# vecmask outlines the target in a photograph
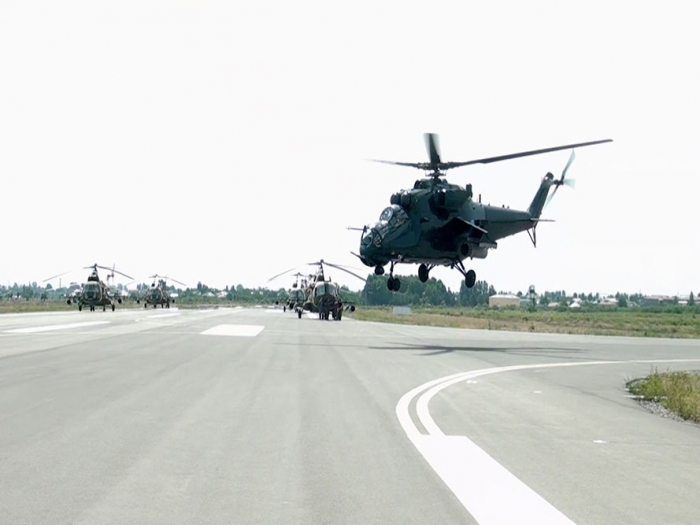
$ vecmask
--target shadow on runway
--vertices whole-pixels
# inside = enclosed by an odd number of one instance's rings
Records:
[[[456,352],[486,352],[503,353],[537,357],[553,355],[569,359],[579,359],[586,360],[591,358],[576,355],[582,352],[587,352],[587,350],[577,348],[541,347],[526,346],[518,347],[508,346],[510,347],[492,347],[443,345],[429,344],[395,343],[389,343],[397,346],[373,346],[368,348],[374,350],[405,350],[424,351],[416,355],[423,356],[434,356]]]

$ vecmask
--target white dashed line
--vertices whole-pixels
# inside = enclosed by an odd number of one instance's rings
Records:
[[[227,336],[250,337],[254,337],[264,330],[265,326],[255,325],[242,325],[222,324],[224,325],[219,325],[202,332],[201,335]]]
[[[95,321],[93,322],[74,323],[55,325],[22,328],[4,331],[6,333],[35,333],[68,329],[100,325],[109,324],[111,321]]]
[[[165,314],[161,314],[148,316],[147,318],[150,319],[156,319],[172,317],[182,315],[179,313],[167,313]]]

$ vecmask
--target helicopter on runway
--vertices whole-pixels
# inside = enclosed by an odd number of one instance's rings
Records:
[[[440,155],[438,136],[428,132],[424,136],[430,162],[398,162],[378,160],[378,162],[421,169],[427,172],[426,178],[416,180],[412,189],[399,191],[390,197],[390,206],[383,210],[377,223],[361,228],[360,254],[355,254],[365,265],[373,267],[376,275],[385,274],[384,266],[390,264],[387,286],[390,291],[398,291],[401,284],[399,278],[393,276],[394,265],[398,263],[419,263],[418,275],[421,282],[427,282],[431,268],[441,265],[456,269],[463,275],[467,288],[473,287],[476,281],[476,273],[471,269],[467,271],[462,263],[465,258],[486,258],[489,250],[496,248],[498,240],[526,230],[536,247],[536,230],[543,209],[562,185],[570,185],[571,181],[564,178],[574,158],[574,149],[613,141],[609,139],[548,148],[460,162],[443,162]],[[485,164],[556,151],[572,148],[571,155],[559,178],[555,179],[551,172],[545,175],[528,209],[524,211],[486,205],[474,200],[471,183],[464,187],[446,182],[444,178],[448,169],[475,164]]]
[[[149,304],[155,308],[159,305],[163,308],[170,308],[171,302],[175,304],[176,296],[167,291],[167,279],[186,287],[188,286],[183,283],[169,277],[156,274],[155,275],[148,277],[154,279],[149,289],[139,298],[137,298],[137,304],[144,303],[144,308],[147,308]]]
[[[341,265],[326,262],[322,259],[316,262],[306,263],[310,266],[317,266],[319,270],[314,274],[309,275],[308,279],[302,280],[303,286],[303,300],[297,300],[294,306],[294,310],[300,319],[304,311],[318,313],[319,319],[324,320],[334,319],[340,321],[346,305],[340,294],[340,286],[325,275],[324,265],[341,270],[363,281],[367,280]],[[293,268],[271,278],[268,282],[295,269]],[[349,305],[350,311],[355,311],[355,305]]]
[[[67,302],[70,306],[74,301],[78,306],[79,311],[82,311],[83,307],[87,306],[90,311],[95,311],[96,307],[101,306],[104,312],[109,306],[113,312],[116,307],[115,303],[122,304],[122,299],[120,295],[112,290],[109,285],[102,281],[99,277],[98,272],[98,268],[110,271],[110,277],[113,278],[115,273],[133,280],[133,278],[121,272],[116,270],[114,266],[111,268],[94,264],[83,269],[92,269],[91,274],[87,277],[87,282],[83,284],[81,291],[77,295],[68,297]]]

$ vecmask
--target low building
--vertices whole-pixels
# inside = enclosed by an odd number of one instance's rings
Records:
[[[520,308],[520,304],[521,298],[515,295],[505,294],[497,294],[489,297],[489,307],[511,307]]]

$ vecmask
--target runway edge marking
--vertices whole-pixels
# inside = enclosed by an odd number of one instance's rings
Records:
[[[454,374],[424,383],[403,395],[396,406],[396,415],[406,435],[419,452],[477,522],[481,525],[499,525],[503,523],[569,525],[576,524],[465,436],[446,436],[431,417],[428,407],[429,401],[441,390],[460,382],[491,374],[532,369],[629,364],[689,362],[700,362],[700,359],[663,359],[651,360],[595,361],[571,363],[554,363],[531,365],[519,365],[489,368]],[[409,409],[411,402],[418,396],[415,413],[428,434],[422,434],[412,420]]]

